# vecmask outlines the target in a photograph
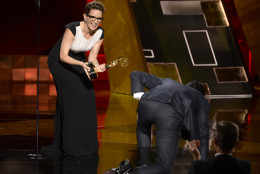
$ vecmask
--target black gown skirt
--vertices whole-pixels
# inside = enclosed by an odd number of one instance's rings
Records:
[[[73,155],[87,155],[98,152],[97,125],[95,95],[92,82],[87,76],[82,67],[61,62],[57,57],[50,54],[48,60],[48,65],[56,86],[57,96],[55,119],[55,131],[53,144],[50,147],[51,151],[57,151],[62,152],[66,154]],[[86,58],[84,53],[74,53],[70,52],[70,56],[78,60],[85,61]]]

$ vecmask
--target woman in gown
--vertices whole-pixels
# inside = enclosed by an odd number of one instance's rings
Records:
[[[53,144],[47,147],[43,148],[43,151],[64,153],[70,155],[86,155],[98,152],[97,128],[96,105],[95,100],[95,96],[92,81],[89,79],[88,72],[89,67],[85,64],[86,60],[85,52],[90,50],[88,61],[93,63],[96,67],[98,72],[106,71],[105,64],[99,65],[97,58],[98,53],[104,37],[104,30],[99,25],[103,18],[104,6],[101,2],[94,1],[87,4],[83,15],[84,20],[80,22],[73,22],[66,25],[64,34],[52,49],[49,54],[48,61],[48,65],[56,86],[57,96],[55,119],[55,128]]]

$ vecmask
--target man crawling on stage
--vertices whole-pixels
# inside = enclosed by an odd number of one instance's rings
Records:
[[[131,92],[136,99],[140,100],[137,108],[138,116],[136,133],[138,146],[141,158],[141,166],[133,168],[128,160],[125,160],[121,162],[119,167],[108,171],[105,173],[113,173],[124,174],[128,173],[135,174],[155,174],[170,173],[175,157],[177,153],[180,136],[186,140],[196,142],[201,155],[201,159],[204,160],[208,158],[209,149],[208,146],[209,133],[208,122],[208,115],[210,111],[210,106],[208,102],[205,98],[205,90],[201,82],[195,81],[190,82],[186,85],[183,85],[169,78],[163,79],[147,73],[138,71],[133,71],[130,76],[131,80]],[[151,128],[152,124],[156,124],[156,163],[152,164],[149,163],[149,153],[151,146]],[[149,90],[145,93],[145,86]]]

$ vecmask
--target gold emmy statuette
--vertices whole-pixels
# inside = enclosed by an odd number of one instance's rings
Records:
[[[128,62],[129,62],[127,58],[124,56],[120,56],[122,57],[119,57],[115,59],[109,64],[105,66],[106,68],[106,69],[114,67],[124,67],[128,66]],[[92,62],[86,62],[86,65],[91,68],[90,69],[88,72],[89,72],[89,76],[92,80],[98,78],[98,73],[95,66]]]

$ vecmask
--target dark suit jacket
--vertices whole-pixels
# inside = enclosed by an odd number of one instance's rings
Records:
[[[208,115],[210,110],[210,106],[204,96],[197,90],[185,85],[183,85],[169,78],[162,79],[153,75],[146,73],[138,71],[133,71],[130,76],[131,80],[131,93],[145,92],[144,86],[149,90],[142,96],[141,100],[145,99],[155,101],[162,103],[169,104],[182,116],[184,120],[183,125],[190,135],[189,134],[188,140],[194,140],[194,139],[202,141],[201,144],[202,145],[199,149],[201,152],[201,148],[204,148],[201,155],[204,160],[206,154],[202,154],[208,152],[208,138],[209,134],[208,121]]]
[[[250,174],[251,172],[251,165],[248,161],[235,158],[230,155],[224,154],[223,154],[215,157],[206,161],[194,161],[191,166],[189,173],[190,174]]]

